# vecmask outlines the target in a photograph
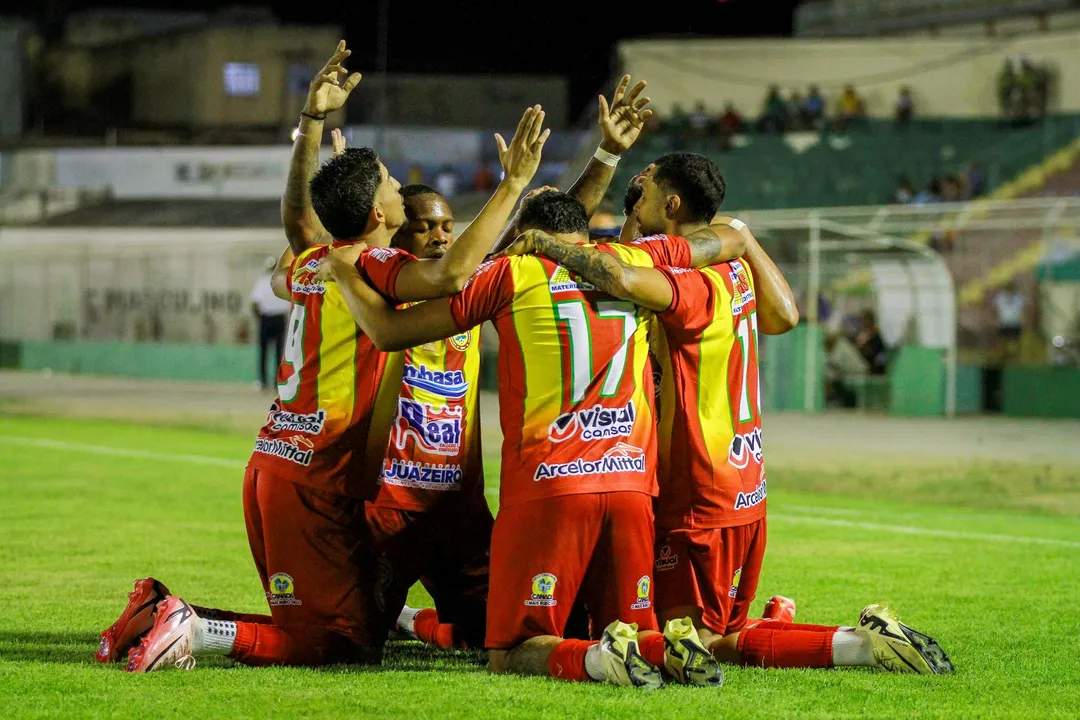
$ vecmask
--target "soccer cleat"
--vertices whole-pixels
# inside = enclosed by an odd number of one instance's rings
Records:
[[[120,616],[110,627],[101,633],[101,641],[95,657],[101,664],[117,661],[126,656],[129,651],[153,625],[157,604],[169,595],[169,591],[161,582],[149,577],[135,581],[133,590],[129,595],[127,604]]]
[[[763,618],[771,620],[775,620],[789,622],[793,622],[796,614],[796,605],[794,600],[778,595],[773,595],[766,603],[763,612]]]
[[[900,622],[895,614],[883,603],[868,605],[861,613],[856,631],[869,637],[872,644],[874,660],[878,666],[889,671],[901,673],[941,674],[953,672],[953,666],[945,652],[933,638],[918,632]]]
[[[600,642],[600,649],[605,679],[609,683],[622,686],[642,687],[650,690],[662,687],[663,682],[659,669],[644,659],[639,650],[637,638],[638,628],[636,623],[627,624],[620,621],[614,621],[605,629]]]
[[[158,605],[153,627],[129,653],[126,669],[129,672],[149,672],[173,667],[190,670],[195,667],[195,659],[192,655],[192,643],[197,617],[191,607],[183,599],[173,596],[169,596]]]
[[[682,684],[712,687],[721,687],[724,681],[722,670],[718,662],[704,645],[690,618],[668,620],[664,630],[665,650],[664,664],[669,674]]]

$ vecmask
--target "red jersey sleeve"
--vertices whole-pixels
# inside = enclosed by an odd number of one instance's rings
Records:
[[[462,291],[449,297],[449,306],[452,317],[459,330],[464,331],[476,326],[487,320],[493,320],[500,314],[509,309],[515,294],[510,266],[517,258],[500,258],[482,263]]]
[[[395,293],[396,278],[401,269],[407,264],[417,260],[415,256],[401,249],[385,247],[376,247],[365,250],[360,256],[356,266],[371,286],[387,298],[395,302],[401,302]]]
[[[667,266],[685,268],[693,267],[690,243],[683,237],[662,234],[642,237],[632,241],[631,245],[640,249],[649,254],[655,266]]]
[[[655,269],[664,275],[672,288],[673,298],[671,306],[666,310],[656,315],[668,333],[685,338],[700,336],[711,322],[715,300],[715,286],[699,271],[685,268],[660,266]]]

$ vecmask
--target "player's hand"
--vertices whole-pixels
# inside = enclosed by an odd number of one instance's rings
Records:
[[[523,187],[531,181],[539,165],[543,146],[550,135],[550,129],[541,130],[545,114],[540,105],[535,105],[525,111],[509,146],[500,134],[496,133],[495,137],[498,148],[500,161],[505,174],[504,182],[519,183]]]
[[[332,248],[328,254],[319,261],[316,270],[317,278],[323,282],[334,282],[342,270],[354,269],[362,252],[367,249],[366,243],[357,242],[348,245]]]
[[[603,136],[600,147],[611,154],[620,154],[629,149],[638,138],[645,123],[654,111],[645,107],[652,99],[640,96],[648,83],[640,81],[627,92],[632,77],[628,74],[623,76],[615,90],[610,106],[604,95],[599,95],[599,127]]]
[[[504,250],[496,255],[496,257],[509,257],[525,255],[532,255],[540,252],[545,242],[557,242],[552,236],[542,231],[535,229],[531,229],[526,231],[517,237],[514,243]]]
[[[332,157],[336,157],[344,153],[347,145],[346,140],[342,132],[339,128],[335,128],[331,131],[332,151]]]
[[[360,73],[349,74],[342,63],[351,55],[351,51],[346,49],[345,41],[341,40],[338,44],[336,52],[310,83],[308,97],[303,111],[310,115],[323,115],[341,108],[345,103],[350,93],[360,82],[362,77]]]
[[[519,211],[523,208],[528,201],[543,193],[551,191],[559,192],[558,187],[544,185],[530,191],[524,196],[519,204]]]

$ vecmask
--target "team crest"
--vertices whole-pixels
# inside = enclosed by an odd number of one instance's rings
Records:
[[[452,336],[448,340],[449,344],[456,350],[460,352],[466,351],[469,347],[471,343],[471,330]]]
[[[531,607],[552,607],[558,603],[554,598],[554,593],[557,580],[555,575],[548,573],[540,573],[532,578],[531,594],[530,598],[526,600],[524,604]]]
[[[741,567],[736,570],[732,581],[729,592],[729,598],[736,598],[741,577],[742,568]]]
[[[650,599],[651,589],[651,578],[646,575],[640,578],[637,582],[636,587],[637,601],[631,605],[631,609],[636,610],[641,610],[650,608],[652,604]]]
[[[295,588],[292,576],[285,573],[276,573],[270,577],[268,583],[269,589],[266,593],[270,606],[302,605],[301,601],[295,597]]]

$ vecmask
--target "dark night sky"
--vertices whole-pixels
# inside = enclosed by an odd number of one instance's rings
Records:
[[[747,37],[791,34],[793,9],[801,0],[549,0],[540,3],[527,0],[478,0],[474,2],[439,2],[435,0],[390,0],[388,66],[389,72],[518,73],[565,75],[571,79],[571,111],[575,116],[607,79],[614,43],[623,38],[678,35]],[[366,72],[375,70],[378,0],[351,0],[323,5],[279,1],[258,4],[270,7],[283,22],[341,24],[353,53],[351,67]],[[67,12],[94,7],[151,7],[199,10],[219,9],[224,3],[189,0],[98,0],[38,0],[34,9],[55,19]],[[645,13],[629,11],[632,6],[645,9]]]

